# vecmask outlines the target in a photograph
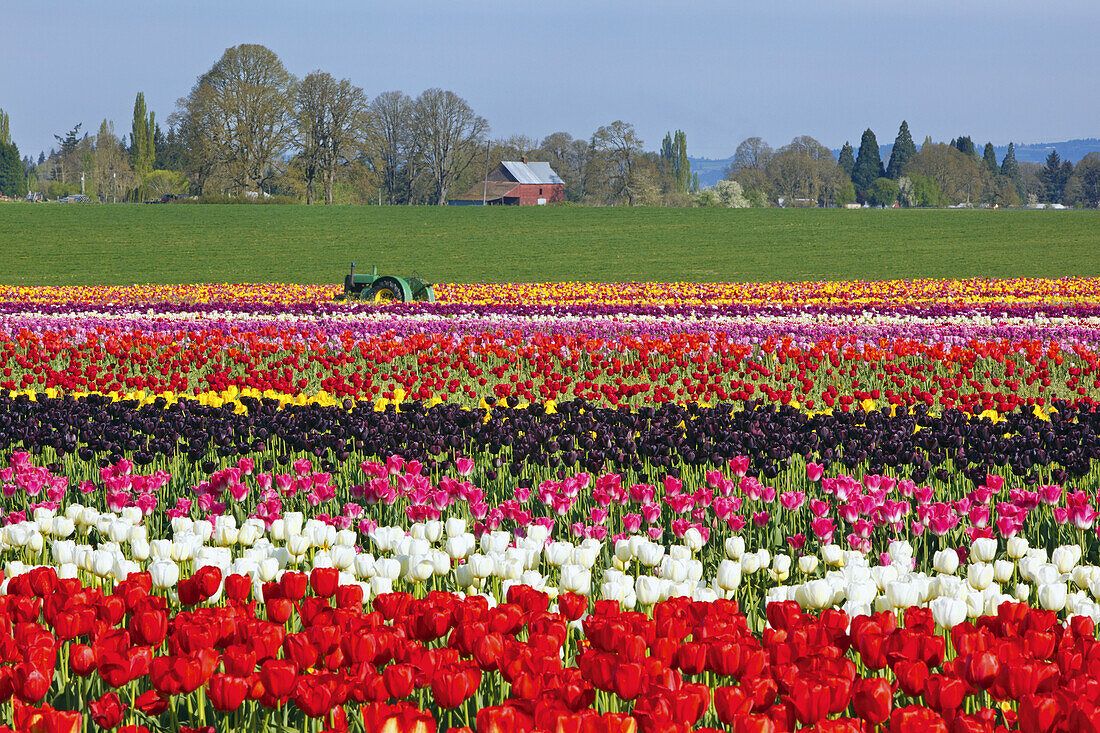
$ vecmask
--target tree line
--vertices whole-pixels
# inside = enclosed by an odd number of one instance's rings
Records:
[[[55,137],[58,146],[34,160],[21,156],[10,138],[8,116],[0,109],[0,193],[13,197],[37,190],[52,198],[81,192],[101,201],[137,201],[185,195],[213,201],[237,199],[315,203],[440,204],[470,189],[503,159],[548,161],[565,182],[566,201],[593,205],[750,206],[835,206],[859,202],[877,206],[1014,205],[1043,202],[1095,207],[1100,199],[1100,155],[1091,154],[1075,166],[1052,152],[1045,167],[1016,161],[1012,144],[1001,162],[988,142],[980,155],[969,135],[917,147],[904,120],[885,165],[873,130],[864,131],[857,152],[847,141],[838,156],[812,137],[802,136],[775,150],[757,136],[741,142],[723,181],[702,191],[688,159],[686,134],[669,131],[656,151],[647,151],[632,124],[620,120],[600,127],[587,139],[558,131],[539,140],[522,135],[492,139],[489,123],[455,92],[433,88],[414,96],[390,90],[371,98],[352,82],[318,70],[298,79],[268,47],[247,44],[229,48],[194,84],[162,126],[137,93],[129,135],[117,135],[112,122],[104,119],[94,135],[77,126]]]
[[[854,203],[876,206],[934,207],[951,206],[1013,206],[1045,203],[1094,207],[1100,202],[1100,154],[1090,153],[1075,166],[1052,150],[1043,166],[1016,161],[1014,144],[1010,143],[1002,160],[998,162],[993,145],[988,141],[980,154],[970,136],[960,136],[947,143],[937,143],[927,136],[918,150],[906,121],[902,121],[887,162],[883,163],[875,133],[869,128],[862,133],[858,152],[846,141],[837,158],[823,145],[809,136],[796,137],[791,143],[774,151],[761,137],[750,137],[740,144],[721,184],[736,185],[736,193],[750,205],[830,206]]]
[[[317,203],[445,204],[450,197],[465,192],[502,160],[530,159],[549,162],[565,182],[566,200],[592,204],[690,205],[699,182],[691,173],[684,132],[668,133],[659,152],[646,152],[633,126],[620,120],[598,128],[588,140],[559,131],[539,140],[520,135],[502,139],[491,139],[489,123],[455,92],[432,88],[414,97],[400,91],[386,91],[371,99],[351,81],[317,70],[298,80],[270,48],[248,44],[229,48],[180,101],[163,128],[138,93],[129,138],[116,136],[113,123],[104,120],[97,134],[82,133],[80,123],[56,139],[59,145],[33,162],[12,146],[19,185],[0,186],[0,191],[22,196],[27,190],[42,191],[51,198],[82,192],[101,201],[138,200],[187,194],[213,200],[244,197]]]

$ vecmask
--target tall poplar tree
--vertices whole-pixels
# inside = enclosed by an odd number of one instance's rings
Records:
[[[858,194],[863,198],[875,180],[884,176],[884,172],[877,142],[874,132],[869,128],[864,131],[852,175],[852,180]]]
[[[838,165],[844,172],[847,176],[851,177],[855,166],[855,160],[853,147],[851,146],[850,142],[846,141],[840,152],[838,159]]]
[[[152,173],[155,160],[155,132],[156,128],[154,113],[147,113],[143,92],[139,92],[136,97],[132,125],[130,156],[132,169],[139,179],[139,188],[147,176]]]
[[[9,144],[11,141],[10,135],[9,120],[8,114],[0,107],[0,144]]]
[[[686,134],[678,129],[675,133],[667,133],[662,143],[660,154],[662,166],[671,175],[673,190],[683,193],[688,192],[692,180],[686,145]]]
[[[903,120],[894,143],[885,176],[895,181],[899,177],[904,166],[917,152],[906,121]]]

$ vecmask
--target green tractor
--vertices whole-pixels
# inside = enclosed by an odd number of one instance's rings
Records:
[[[410,302],[435,302],[435,296],[432,284],[425,282],[416,275],[405,277],[399,277],[388,275],[379,276],[376,267],[372,268],[372,274],[356,274],[355,263],[351,263],[351,271],[345,276],[343,293],[337,295],[335,300],[355,300],[380,304]]]

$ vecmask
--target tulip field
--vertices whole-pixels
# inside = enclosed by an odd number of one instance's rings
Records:
[[[656,733],[689,731],[867,733],[1057,733],[1100,729],[1100,467],[1100,278],[862,282],[436,285],[439,303],[385,306],[334,302],[330,285],[0,286],[0,731],[475,733]]]

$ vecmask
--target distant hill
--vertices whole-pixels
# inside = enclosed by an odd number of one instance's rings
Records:
[[[1016,159],[1020,162],[1044,163],[1051,150],[1056,150],[1061,158],[1076,163],[1092,152],[1100,152],[1100,138],[1087,138],[1045,143],[1015,144]],[[701,187],[711,187],[723,178],[725,169],[733,162],[733,156],[723,159],[689,158],[692,172],[698,173]],[[880,153],[884,166],[888,161],[892,149],[892,145],[880,145]],[[999,162],[1007,152],[1007,145],[993,146]],[[984,149],[984,142],[974,141],[980,152]],[[833,156],[839,156],[840,148],[832,150]]]

